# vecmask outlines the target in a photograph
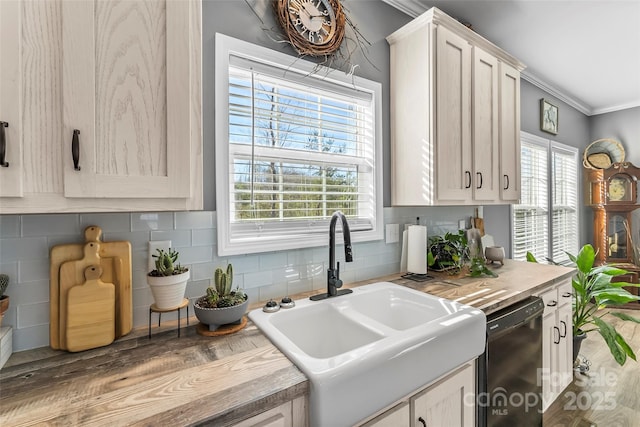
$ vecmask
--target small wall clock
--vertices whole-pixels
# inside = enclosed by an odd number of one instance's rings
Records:
[[[338,50],[344,37],[345,25],[345,16],[341,6],[339,0],[273,0],[277,18],[285,36],[300,55],[321,56],[327,56]]]

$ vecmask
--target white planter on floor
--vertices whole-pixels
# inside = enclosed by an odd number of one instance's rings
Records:
[[[177,275],[165,276],[147,276],[147,281],[151,289],[155,302],[156,307],[160,309],[168,309],[176,307],[180,305],[184,298],[187,282],[190,277],[190,271],[185,272]]]

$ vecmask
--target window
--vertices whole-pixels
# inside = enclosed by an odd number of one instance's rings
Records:
[[[525,260],[527,251],[531,252],[540,262],[550,259],[557,263],[568,263],[569,261],[565,251],[576,255],[578,247],[578,149],[528,134],[523,132],[521,140],[521,203],[513,206],[513,259]]]
[[[342,211],[349,220],[353,241],[382,239],[382,185],[380,112],[381,84],[352,76],[314,69],[314,64],[277,52],[218,34],[216,40],[216,193],[218,227],[218,249],[220,256],[327,245],[329,217],[337,210]]]

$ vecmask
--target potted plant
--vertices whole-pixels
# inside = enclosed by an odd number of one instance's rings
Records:
[[[432,236],[429,240],[429,250],[427,253],[427,261],[429,266],[438,271],[449,270],[452,275],[460,272],[469,254],[466,235],[464,230],[459,230],[457,234],[448,232],[443,236]]]
[[[0,327],[2,323],[2,319],[5,313],[8,309],[10,300],[9,301],[9,296],[4,294],[9,283],[9,276],[5,274],[0,274]]]
[[[194,303],[194,309],[196,316],[201,323],[208,326],[209,331],[214,331],[223,325],[237,323],[241,320],[246,311],[248,304],[248,298],[246,294],[239,289],[232,291],[233,273],[232,263],[228,265],[225,273],[220,267],[215,270],[214,277],[215,288],[211,287],[207,288],[206,295],[199,297]]]
[[[147,277],[147,281],[151,289],[155,302],[156,307],[160,309],[167,309],[174,308],[180,305],[184,298],[187,282],[190,276],[188,268],[181,266],[178,262],[179,252],[169,249],[166,253],[163,249],[158,249],[156,254],[152,255],[155,259],[155,269],[148,273]]]
[[[634,352],[624,339],[611,324],[602,319],[607,314],[623,319],[640,323],[640,319],[632,317],[625,313],[615,312],[610,311],[603,313],[602,309],[611,306],[640,300],[639,296],[633,295],[621,286],[630,286],[639,287],[640,285],[623,282],[611,282],[612,278],[627,273],[626,271],[609,265],[594,266],[595,256],[595,250],[589,243],[581,248],[577,256],[568,254],[570,259],[576,264],[577,271],[572,281],[574,291],[573,312],[574,360],[578,353],[583,338],[575,338],[593,331],[598,331],[607,344],[616,362],[623,366],[628,356],[636,360]]]
[[[577,256],[567,253],[572,262],[576,264],[577,271],[572,280],[572,286],[574,291],[573,300],[573,360],[576,360],[582,341],[586,338],[586,334],[597,330],[604,340],[617,363],[623,365],[629,356],[636,361],[635,354],[624,338],[618,332],[613,325],[604,320],[605,315],[611,315],[623,320],[640,323],[640,319],[632,317],[625,313],[606,311],[602,309],[612,306],[640,300],[639,296],[634,295],[621,287],[626,286],[640,287],[640,285],[623,282],[612,282],[612,278],[627,273],[626,271],[611,265],[594,266],[595,256],[595,251],[592,245],[588,244],[582,247]],[[527,253],[527,261],[536,262],[532,254]]]

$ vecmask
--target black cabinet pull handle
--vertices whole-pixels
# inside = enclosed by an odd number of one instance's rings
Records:
[[[426,421],[421,417],[420,418],[419,416],[418,421],[421,423],[423,427],[427,427]]]
[[[505,174],[504,177],[506,180],[506,186],[502,189],[506,190],[508,189],[510,184],[509,181],[509,176]]]
[[[5,128],[9,126],[9,123],[7,122],[0,121],[0,166],[3,167],[9,167],[9,163],[5,161],[6,149],[6,141]]]
[[[560,335],[560,330],[557,326],[553,326],[554,332],[554,344],[558,344],[560,343],[561,333]],[[558,335],[558,338],[556,342],[555,335],[555,331],[557,331]]]
[[[560,337],[563,338],[565,338],[567,335],[567,326],[566,322],[562,321],[560,323],[562,324],[564,332],[560,333]]]
[[[465,173],[467,176],[468,184],[464,187],[467,188],[467,189],[471,187],[471,172],[469,171],[465,171]]]
[[[566,292],[562,294],[562,297],[566,298],[571,297],[572,294],[570,292]]]
[[[557,305],[557,301],[554,300],[552,301],[546,304],[548,305],[546,306],[553,307]]]
[[[73,130],[72,145],[72,154],[74,166],[74,170],[79,171],[82,169],[79,165],[80,149],[79,143],[79,139],[78,135],[80,134],[80,131],[76,129]]]
[[[477,174],[479,177],[479,186],[475,187],[478,189],[482,188],[483,183],[483,179],[482,174],[481,172],[477,172]]]

